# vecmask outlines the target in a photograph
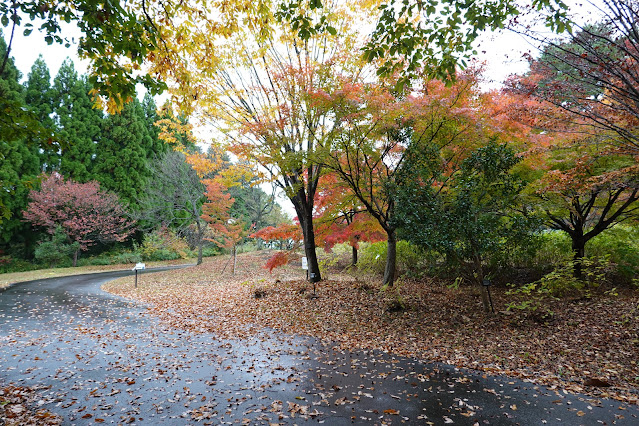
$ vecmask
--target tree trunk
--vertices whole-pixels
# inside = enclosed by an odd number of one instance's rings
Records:
[[[75,267],[77,266],[77,262],[79,255],[79,253],[80,249],[78,249],[74,252],[73,259],[73,267]]]
[[[196,223],[198,234],[198,254],[197,265],[201,265],[203,260],[203,246],[204,242],[203,237],[203,231],[201,225],[201,223],[197,219]]]
[[[300,217],[298,214],[298,219],[300,219],[300,223],[302,228],[304,240],[304,249],[308,264],[309,281],[314,283],[315,282],[321,281],[321,276],[317,259],[313,225],[312,221],[312,217]]]
[[[396,269],[397,247],[396,233],[395,229],[390,229],[392,230],[387,230],[387,253],[386,262],[383,281],[383,285],[386,286],[393,287],[396,276]]]
[[[232,274],[235,275],[236,267],[236,244],[234,244],[233,247],[233,267]]]
[[[357,265],[358,259],[358,250],[357,248],[353,246],[352,249],[352,266],[353,266]]]
[[[583,280],[583,271],[582,267],[583,263],[583,259],[585,255],[585,248],[586,240],[581,236],[574,235],[576,236],[571,235],[572,240],[573,262],[573,274],[576,279]]]
[[[485,274],[483,268],[483,264],[481,255],[477,254],[473,256],[474,271],[475,279],[480,288],[480,292],[482,304],[483,309],[485,313],[491,313],[491,308],[490,299],[488,293],[488,287],[482,284],[484,280]]]

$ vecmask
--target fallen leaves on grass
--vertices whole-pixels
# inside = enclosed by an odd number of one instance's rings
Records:
[[[214,258],[197,267],[146,276],[136,290],[128,277],[105,285],[107,291],[149,303],[151,311],[174,326],[197,332],[214,332],[224,338],[241,338],[267,327],[286,333],[308,335],[339,344],[345,349],[378,349],[391,353],[517,377],[558,388],[637,403],[636,389],[639,383],[636,355],[639,345],[639,323],[636,319],[638,296],[630,291],[623,292],[616,298],[604,296],[590,300],[560,301],[550,307],[556,314],[551,324],[536,323],[519,314],[508,313],[486,316],[482,313],[479,298],[472,287],[454,290],[429,280],[417,281],[405,280],[400,290],[402,298],[408,309],[401,312],[389,312],[387,308],[393,299],[379,289],[378,280],[333,274],[331,279],[318,283],[316,296],[311,285],[305,281],[302,269],[282,268],[270,275],[262,266],[271,253],[264,251],[239,256],[236,274],[219,274],[228,258]],[[509,301],[501,288],[492,288],[493,301],[498,310]],[[584,379],[595,376],[610,384],[611,388],[584,387]],[[255,289],[264,290],[263,297],[255,298]]]

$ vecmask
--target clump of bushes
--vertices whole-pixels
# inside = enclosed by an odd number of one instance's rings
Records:
[[[507,303],[507,309],[525,311],[543,319],[551,318],[553,314],[549,302],[569,296],[577,298],[590,298],[596,290],[602,289],[605,285],[610,283],[611,272],[615,267],[609,262],[609,256],[599,257],[587,257],[580,260],[582,275],[581,279],[575,277],[575,260],[570,260],[558,266],[551,272],[545,275],[540,279],[530,283],[518,286],[510,285],[511,289],[506,294],[516,296],[518,300]],[[616,288],[607,289],[608,294],[616,295]]]
[[[49,238],[44,240],[39,243],[35,250],[34,256],[37,261],[52,268],[64,263],[71,264],[71,256],[78,250],[80,246],[78,242],[69,243],[67,237],[61,227],[57,227],[54,232]]]
[[[401,240],[397,242],[397,269],[398,275],[409,273],[416,274],[425,267],[426,252],[408,241]],[[360,271],[376,273],[383,273],[385,268],[387,251],[387,242],[382,241],[373,243],[361,243],[359,257],[357,265]]]
[[[140,254],[143,260],[148,261],[157,261],[183,259],[193,256],[193,253],[184,239],[176,235],[174,231],[167,229],[160,229],[144,236],[142,244],[136,248],[136,252]]]

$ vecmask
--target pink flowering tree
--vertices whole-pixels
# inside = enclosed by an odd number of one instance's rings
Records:
[[[44,175],[41,184],[41,189],[30,191],[30,201],[22,216],[35,227],[44,228],[48,234],[54,235],[57,226],[61,228],[70,243],[78,243],[77,248],[73,256],[73,266],[76,266],[79,253],[98,243],[104,243],[118,241],[124,241],[134,230],[134,222],[128,219],[124,208],[115,194],[101,191],[98,183],[94,181],[82,184],[69,180],[65,180],[58,172],[50,175]]]

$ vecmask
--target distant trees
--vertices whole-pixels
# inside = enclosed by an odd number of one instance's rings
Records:
[[[10,56],[6,56],[0,80],[2,102],[11,102],[12,113],[0,114],[0,121],[13,119],[13,123],[0,124],[5,131],[0,133],[0,246],[13,255],[29,258],[33,256],[37,233],[24,222],[22,214],[27,205],[29,191],[37,185],[39,174],[56,172],[79,183],[97,180],[103,188],[114,190],[122,200],[135,206],[137,194],[148,178],[147,163],[156,155],[166,151],[168,147],[159,137],[160,129],[154,125],[158,118],[153,100],[147,95],[143,105],[136,101],[126,105],[121,114],[107,115],[95,107],[90,93],[93,88],[86,77],[78,74],[70,60],[65,61],[52,81],[46,64],[42,58],[35,61],[25,82],[20,85],[20,76]],[[6,52],[4,40],[0,38],[0,54],[4,60]],[[29,120],[36,120],[38,126],[30,124]]]
[[[170,151],[150,163],[150,176],[137,200],[140,210],[138,216],[140,220],[147,229],[152,229],[158,227],[170,227],[176,230],[179,235],[183,236],[193,227],[195,232],[188,232],[194,236],[198,251],[197,265],[202,264],[202,252],[207,228],[207,224],[202,217],[202,205],[205,200],[205,187],[194,169],[187,163],[184,155],[174,151]]]
[[[43,176],[40,189],[31,191],[29,195],[30,201],[23,215],[25,220],[29,221],[33,226],[42,228],[53,236],[58,228],[62,229],[69,243],[77,243],[77,248],[73,255],[73,265],[76,266],[79,253],[98,243],[123,241],[134,231],[134,223],[127,218],[126,212],[115,194],[109,193],[101,190],[98,182],[79,183],[65,179],[56,172],[48,176]]]
[[[99,147],[95,155],[93,178],[102,184],[101,186],[118,194],[121,200],[133,210],[138,210],[137,201],[149,177],[148,162],[153,155],[152,150],[154,143],[147,127],[143,110],[139,101],[134,100],[124,105],[120,112],[109,115],[102,123],[100,143],[95,147]]]
[[[94,179],[94,161],[101,132],[102,112],[94,108],[89,93],[91,87],[84,77],[79,76],[71,60],[67,59],[62,65],[53,83],[53,110],[55,114],[58,137],[62,143],[61,152],[59,156],[59,165],[50,167],[58,171],[63,175],[78,182],[87,182]],[[53,157],[48,160],[54,162]]]
[[[35,240],[33,233],[29,232],[28,225],[23,222],[21,212],[27,207],[29,188],[36,184],[40,169],[38,146],[26,143],[24,134],[17,131],[0,132],[0,244],[6,244],[12,242],[17,252],[29,245]],[[14,64],[13,59],[9,58],[0,73],[0,103],[5,102],[20,106],[20,111],[26,111],[24,88],[19,84],[20,74]],[[0,115],[0,128],[10,127],[16,124],[20,126],[29,124],[21,120],[25,116],[15,117],[2,111]],[[6,52],[4,41],[0,37],[0,56]],[[17,124],[10,121],[18,119]]]
[[[512,77],[508,85],[511,91],[541,103],[538,113],[544,115],[549,125],[565,129],[566,123],[572,124],[572,131],[582,132],[596,130],[600,138],[605,134],[609,143],[621,152],[634,155],[639,154],[639,135],[636,130],[639,125],[639,74],[637,70],[639,63],[639,34],[636,21],[639,10],[639,5],[636,1],[614,0],[604,0],[597,5],[602,16],[600,22],[575,27],[568,37],[557,40],[550,40],[532,36],[544,42],[541,56],[530,59],[530,71],[525,75]],[[555,106],[551,114],[543,109],[543,104]]]

